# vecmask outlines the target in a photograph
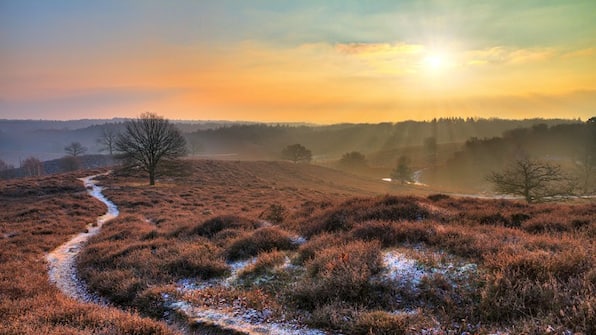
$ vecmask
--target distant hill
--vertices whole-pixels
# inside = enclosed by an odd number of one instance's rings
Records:
[[[409,121],[394,123],[364,124],[340,124],[320,126],[296,123],[284,124],[266,124],[246,122],[211,121],[189,121],[179,120],[173,121],[185,135],[188,141],[190,152],[194,155],[205,155],[213,157],[232,154],[235,159],[278,159],[282,148],[287,145],[299,143],[311,150],[316,161],[321,162],[336,160],[345,152],[359,151],[367,155],[375,154],[376,162],[393,162],[396,154],[404,148],[422,147],[429,138],[435,140],[437,144],[463,143],[470,138],[488,138],[500,136],[505,132],[518,128],[528,128],[542,123],[549,127],[560,124],[576,124],[581,122],[574,120],[550,119],[508,120],[495,119],[449,118],[425,122]],[[26,158],[33,157],[43,160],[58,159],[64,155],[64,147],[73,142],[79,142],[88,149],[87,153],[94,154],[101,153],[101,147],[97,141],[105,127],[121,128],[126,119],[54,121],[38,120],[0,120],[0,160],[17,167]]]
[[[316,161],[336,160],[345,152],[359,151],[366,154],[391,151],[402,148],[421,147],[431,137],[437,144],[456,143],[463,143],[470,138],[488,138],[501,136],[505,132],[520,128],[526,128],[541,124],[548,126],[563,124],[577,124],[581,121],[554,119],[505,120],[497,119],[473,119],[452,118],[448,119],[440,119],[427,122],[409,121],[394,123],[364,124],[339,124],[323,126],[297,126],[260,124],[252,125],[236,125],[213,129],[199,130],[187,135],[188,139],[201,154],[214,154],[233,153],[240,159],[277,159],[283,147],[292,144],[299,143],[311,150]]]
[[[41,120],[0,120],[0,160],[17,167],[25,158],[34,157],[43,161],[61,158],[64,154],[64,147],[73,142],[79,142],[88,149],[88,153],[101,153],[97,140],[101,136],[103,128],[108,127],[121,128],[127,119],[119,118],[115,119],[92,119],[63,121]],[[240,123],[223,121],[175,121],[174,123],[184,132],[188,133],[199,130],[210,129],[234,125]]]
[[[40,162],[39,170],[37,170],[42,175],[47,175],[72,171],[72,170],[101,168],[114,165],[116,163],[114,159],[108,155],[84,155],[76,158],[70,157],[64,157]],[[0,179],[20,178],[25,177],[32,176],[26,167],[16,167],[6,170],[0,171]]]

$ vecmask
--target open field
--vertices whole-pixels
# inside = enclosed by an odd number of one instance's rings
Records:
[[[193,161],[184,164],[149,188],[143,174],[121,172],[98,178],[106,196],[119,207],[120,217],[105,224],[79,257],[79,273],[91,289],[122,309],[135,311],[154,320],[116,309],[83,304],[65,298],[49,283],[43,255],[68,239],[69,235],[83,230],[86,224],[106,210],[85,193],[82,183],[72,175],[4,182],[0,194],[7,208],[2,214],[2,275],[2,313],[9,316],[0,333],[90,333],[94,330],[105,333],[171,333],[161,320],[175,315],[189,323],[195,334],[211,333],[225,321],[227,329],[250,334],[265,330],[272,334],[416,334],[507,333],[514,334],[571,333],[590,334],[596,330],[595,265],[596,205],[592,202],[528,205],[512,201],[456,198],[426,194],[409,187],[396,186],[314,166],[276,162]]]
[[[45,254],[68,240],[70,236],[84,230],[87,224],[94,221],[97,216],[105,212],[104,206],[90,197],[85,190],[81,181],[75,178],[84,176],[79,174],[60,175],[0,182],[0,286],[0,334],[113,334],[117,333],[136,334],[172,334],[163,324],[134,313],[124,312],[114,307],[99,307],[93,304],[83,304],[66,297],[53,285],[49,282]]]

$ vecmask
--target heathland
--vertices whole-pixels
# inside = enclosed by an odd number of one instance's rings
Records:
[[[596,273],[595,268],[596,205],[589,199],[531,205],[514,200],[459,198],[407,185],[388,183],[318,166],[285,162],[185,160],[159,178],[156,186],[149,187],[142,172],[118,170],[97,178],[105,196],[117,206],[121,215],[104,225],[99,234],[93,237],[78,256],[78,274],[92,292],[109,300],[109,306],[99,306],[67,298],[49,282],[44,256],[105,212],[103,205],[89,196],[78,177],[99,173],[103,170],[1,181],[0,254],[0,309],[2,334],[154,333],[218,333],[359,334],[564,333],[590,334],[596,332]]]

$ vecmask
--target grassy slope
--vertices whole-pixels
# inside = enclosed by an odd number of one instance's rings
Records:
[[[72,235],[82,231],[86,225],[99,215],[105,212],[104,206],[87,195],[81,181],[77,180],[75,174],[66,174],[47,177],[22,179],[13,181],[0,181],[0,276],[0,334],[110,334],[117,333],[140,334],[166,334],[170,333],[164,326],[154,321],[121,311],[115,308],[102,308],[89,304],[82,304],[65,297],[47,279],[47,264],[43,258],[46,253],[67,240]]]
[[[264,268],[281,257],[275,252],[284,252],[307,271],[289,283],[281,281],[263,288],[252,284],[233,292],[212,291],[215,296],[244,295],[247,300],[271,299],[269,307],[276,309],[285,304],[313,313],[306,321],[313,326],[342,330],[349,333],[399,333],[401,329],[436,327],[435,319],[448,328],[465,318],[472,332],[504,327],[515,333],[544,331],[548,326],[588,333],[595,329],[594,303],[596,208],[593,203],[528,205],[515,202],[471,199],[399,197],[365,197],[398,189],[388,189],[386,184],[356,177],[320,167],[276,162],[233,162],[197,161],[178,171],[179,177],[162,178],[157,187],[147,187],[145,178],[132,176],[107,177],[104,182],[111,187],[105,193],[120,207],[122,215],[94,239],[82,258],[82,274],[94,288],[125,307],[133,306],[149,314],[159,310],[161,293],[172,293],[171,281],[189,277],[210,278],[224,275],[229,271],[225,261],[259,255]],[[429,276],[412,292],[377,285],[369,286],[370,281],[379,271],[378,258],[383,248],[409,248],[414,245],[479,265],[478,275],[461,287],[438,275]],[[386,313],[396,308],[419,308],[417,317],[396,317]],[[298,250],[287,242],[292,233],[307,236],[311,240]],[[259,228],[259,218],[281,222],[272,228]],[[108,283],[123,283],[115,287]]]
[[[409,192],[414,190],[354,176],[319,167],[278,162],[237,162],[197,161],[178,169],[173,177],[161,177],[156,187],[148,187],[144,176],[120,175],[105,177],[101,183],[109,187],[104,192],[121,209],[121,217],[106,225],[81,256],[81,272],[93,288],[123,307],[134,307],[149,315],[161,317],[160,293],[172,291],[171,281],[179,278],[219,276],[229,271],[225,261],[264,252],[260,257],[263,267],[280,257],[272,249],[287,253],[308,271],[292,285],[279,283],[263,290],[252,286],[237,292],[213,292],[222,295],[241,294],[259,301],[271,296],[270,306],[277,308],[287,302],[314,313],[308,321],[314,326],[343,329],[353,333],[428,326],[433,322],[428,318],[398,320],[382,311],[402,307],[377,297],[378,289],[368,290],[367,278],[351,282],[353,268],[360,273],[378,271],[374,265],[380,247],[407,247],[418,243],[432,250],[444,250],[455,256],[480,264],[486,276],[480,278],[484,290],[471,292],[463,301],[474,301],[463,305],[454,298],[462,293],[438,278],[430,278],[415,298],[434,307],[415,305],[446,324],[466,316],[470,321],[497,326],[500,319],[509,327],[520,323],[517,333],[528,329],[541,330],[546,325],[586,332],[594,330],[594,266],[595,208],[593,204],[527,206],[513,202],[449,198],[432,201],[425,198],[365,198],[376,194]],[[79,304],[64,297],[48,282],[43,254],[64,241],[105,209],[85,194],[80,183],[70,175],[31,179],[2,184],[0,196],[5,208],[0,223],[1,253],[0,312],[10,322],[0,325],[0,333],[89,333],[93,330],[160,333],[167,331],[155,322],[115,310]],[[353,285],[363,293],[343,300],[333,293],[338,284]],[[286,233],[307,235],[312,240],[298,249],[287,244]],[[345,248],[361,251],[347,265],[331,262],[345,253]],[[269,229],[257,228],[259,218],[282,222]],[[347,315],[355,322],[336,324]],[[318,271],[321,266],[335,270],[325,274]],[[376,305],[365,305],[366,299],[380,302]],[[407,292],[389,292],[407,297]],[[246,246],[259,246],[248,251]]]

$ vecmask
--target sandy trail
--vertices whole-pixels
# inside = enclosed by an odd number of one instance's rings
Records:
[[[108,172],[104,174],[90,176],[80,179],[83,183],[90,195],[104,203],[107,207],[107,212],[103,215],[97,218],[97,224],[89,224],[85,232],[80,233],[75,236],[49,253],[46,258],[49,264],[49,279],[53,283],[66,295],[79,301],[106,304],[105,300],[90,293],[87,289],[85,284],[78,278],[75,259],[91,236],[96,235],[100,230],[102,225],[106,222],[118,216],[119,212],[115,204],[108,200],[101,192],[103,188],[96,185],[95,177],[108,174]]]

